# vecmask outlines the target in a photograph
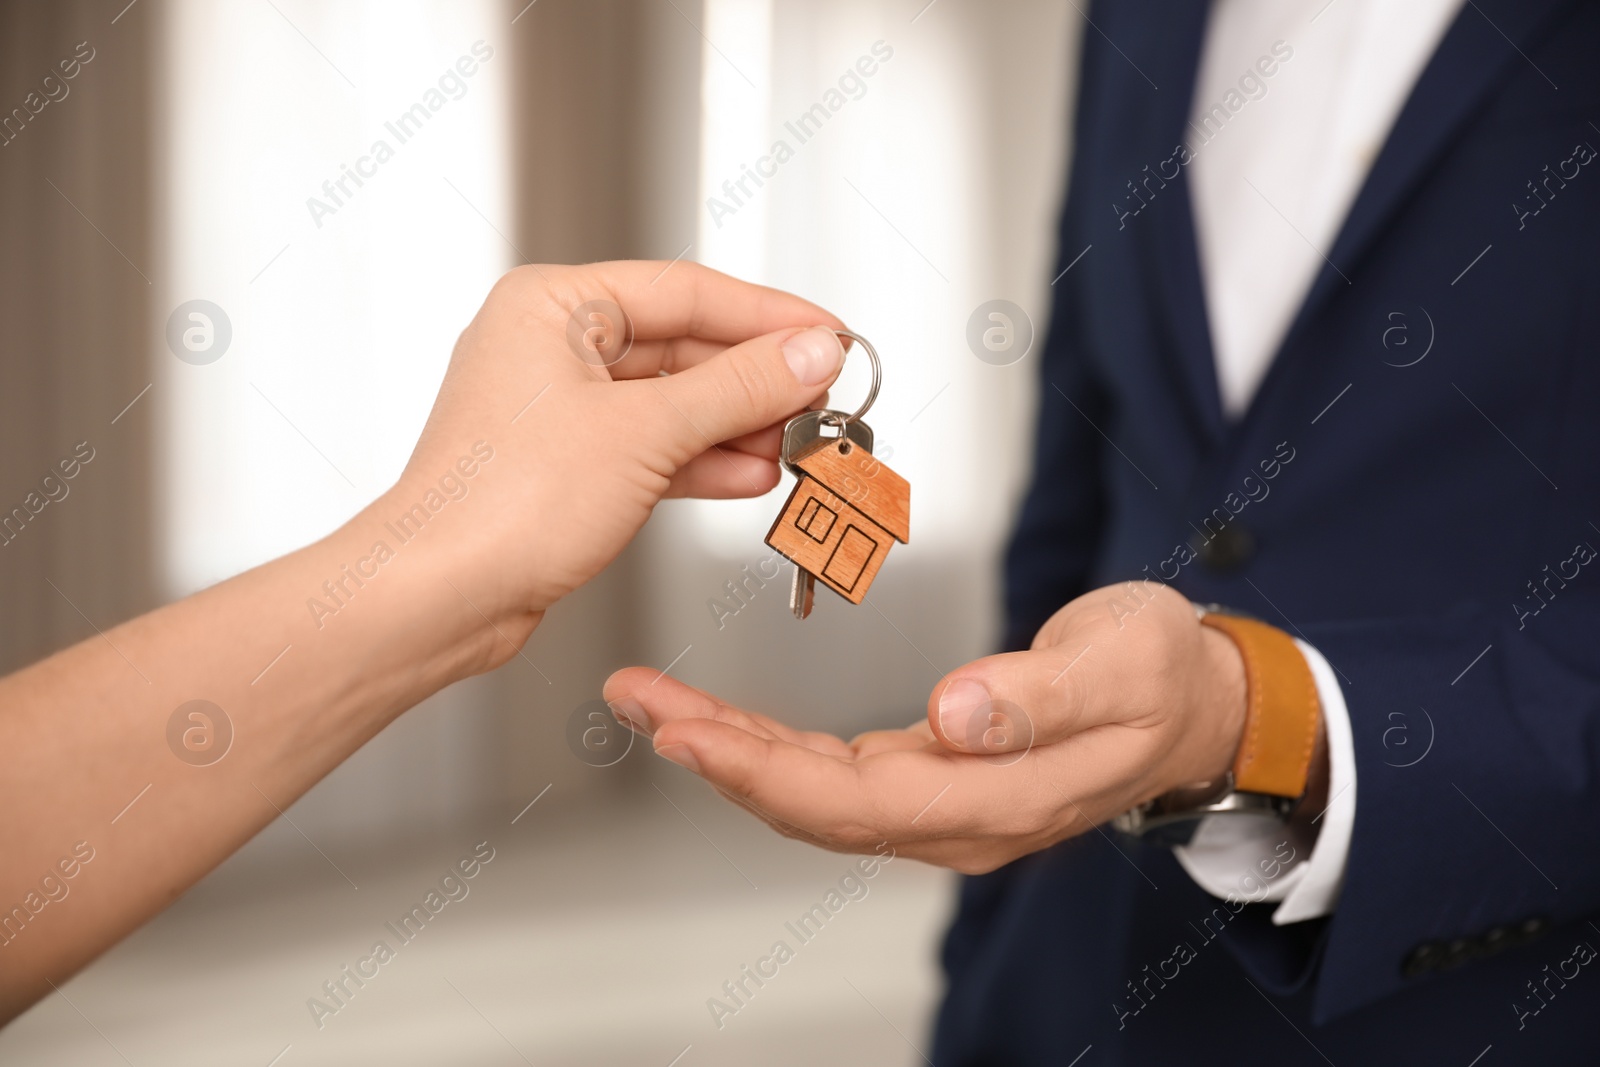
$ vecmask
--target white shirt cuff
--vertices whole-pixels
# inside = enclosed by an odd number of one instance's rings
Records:
[[[1257,903],[1280,902],[1271,919],[1276,926],[1320,917],[1333,912],[1342,883],[1353,829],[1356,795],[1355,757],[1351,724],[1343,693],[1326,659],[1308,643],[1295,640],[1312,672],[1323,714],[1329,758],[1329,804],[1313,821],[1320,830],[1309,856],[1297,854],[1283,830],[1255,819],[1243,820],[1217,815],[1202,821],[1189,845],[1174,849],[1178,861],[1195,882],[1213,896]]]

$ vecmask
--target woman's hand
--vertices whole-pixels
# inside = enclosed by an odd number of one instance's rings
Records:
[[[450,546],[451,574],[466,596],[519,644],[550,605],[601,571],[635,535],[659,500],[666,496],[741,497],[761,495],[777,484],[781,423],[823,395],[841,366],[843,351],[833,332],[840,320],[797,296],[742,282],[692,263],[615,262],[589,265],[521,267],[502,278],[459,340],[436,404],[400,484],[379,503],[386,513],[402,513],[450,475],[462,457],[492,451],[492,461],[476,463],[468,497],[439,510]],[[507,642],[498,643],[502,659],[513,652]]]

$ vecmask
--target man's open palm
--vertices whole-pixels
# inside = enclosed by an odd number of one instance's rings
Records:
[[[1092,828],[1138,802],[1178,786],[1218,776],[1230,765],[1242,730],[1244,689],[1238,654],[1228,639],[1200,625],[1189,602],[1162,587],[1139,589],[1136,612],[1107,610],[1111,598],[1127,603],[1125,589],[1099,589],[1064,606],[1041,630],[1030,651],[988,657],[960,668],[939,682],[929,702],[928,719],[905,729],[865,733],[848,742],[828,734],[797,731],[770,718],[727,705],[699,690],[639,667],[609,678],[604,695],[620,719],[653,736],[656,752],[696,772],[780,832],[838,851],[871,853],[887,841],[898,853],[970,873],[983,872]]]

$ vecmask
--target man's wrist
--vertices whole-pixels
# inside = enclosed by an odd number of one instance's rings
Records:
[[[1218,781],[1231,771],[1244,738],[1248,693],[1243,656],[1233,640],[1218,630],[1201,625],[1206,681],[1199,688],[1204,702],[1200,710],[1205,738],[1203,771],[1195,781]]]
[[[1118,829],[1167,844],[1187,843],[1201,822],[1214,817],[1251,818],[1243,827],[1270,815],[1280,835],[1287,833],[1309,847],[1316,837],[1316,820],[1328,790],[1328,761],[1319,693],[1308,656],[1298,643],[1269,625],[1215,608],[1194,608],[1201,639],[1195,666],[1183,685],[1189,694],[1189,728],[1176,748],[1180,765],[1163,775],[1167,790],[1117,819]]]

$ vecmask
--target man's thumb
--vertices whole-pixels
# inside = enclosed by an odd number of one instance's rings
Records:
[[[845,352],[831,327],[818,326],[804,329],[779,331],[738,344],[688,370],[650,381],[683,417],[685,440],[693,451],[759,430],[808,405],[826,390],[840,370]]]
[[[1112,711],[1085,697],[1097,688],[1091,680],[1097,665],[1092,658],[1078,665],[1087,649],[1053,646],[1029,651],[998,654],[970,663],[951,673],[930,697],[928,717],[937,740],[955,751],[982,754],[1027,750],[1035,745],[1057,742],[1089,727],[1113,720]]]

